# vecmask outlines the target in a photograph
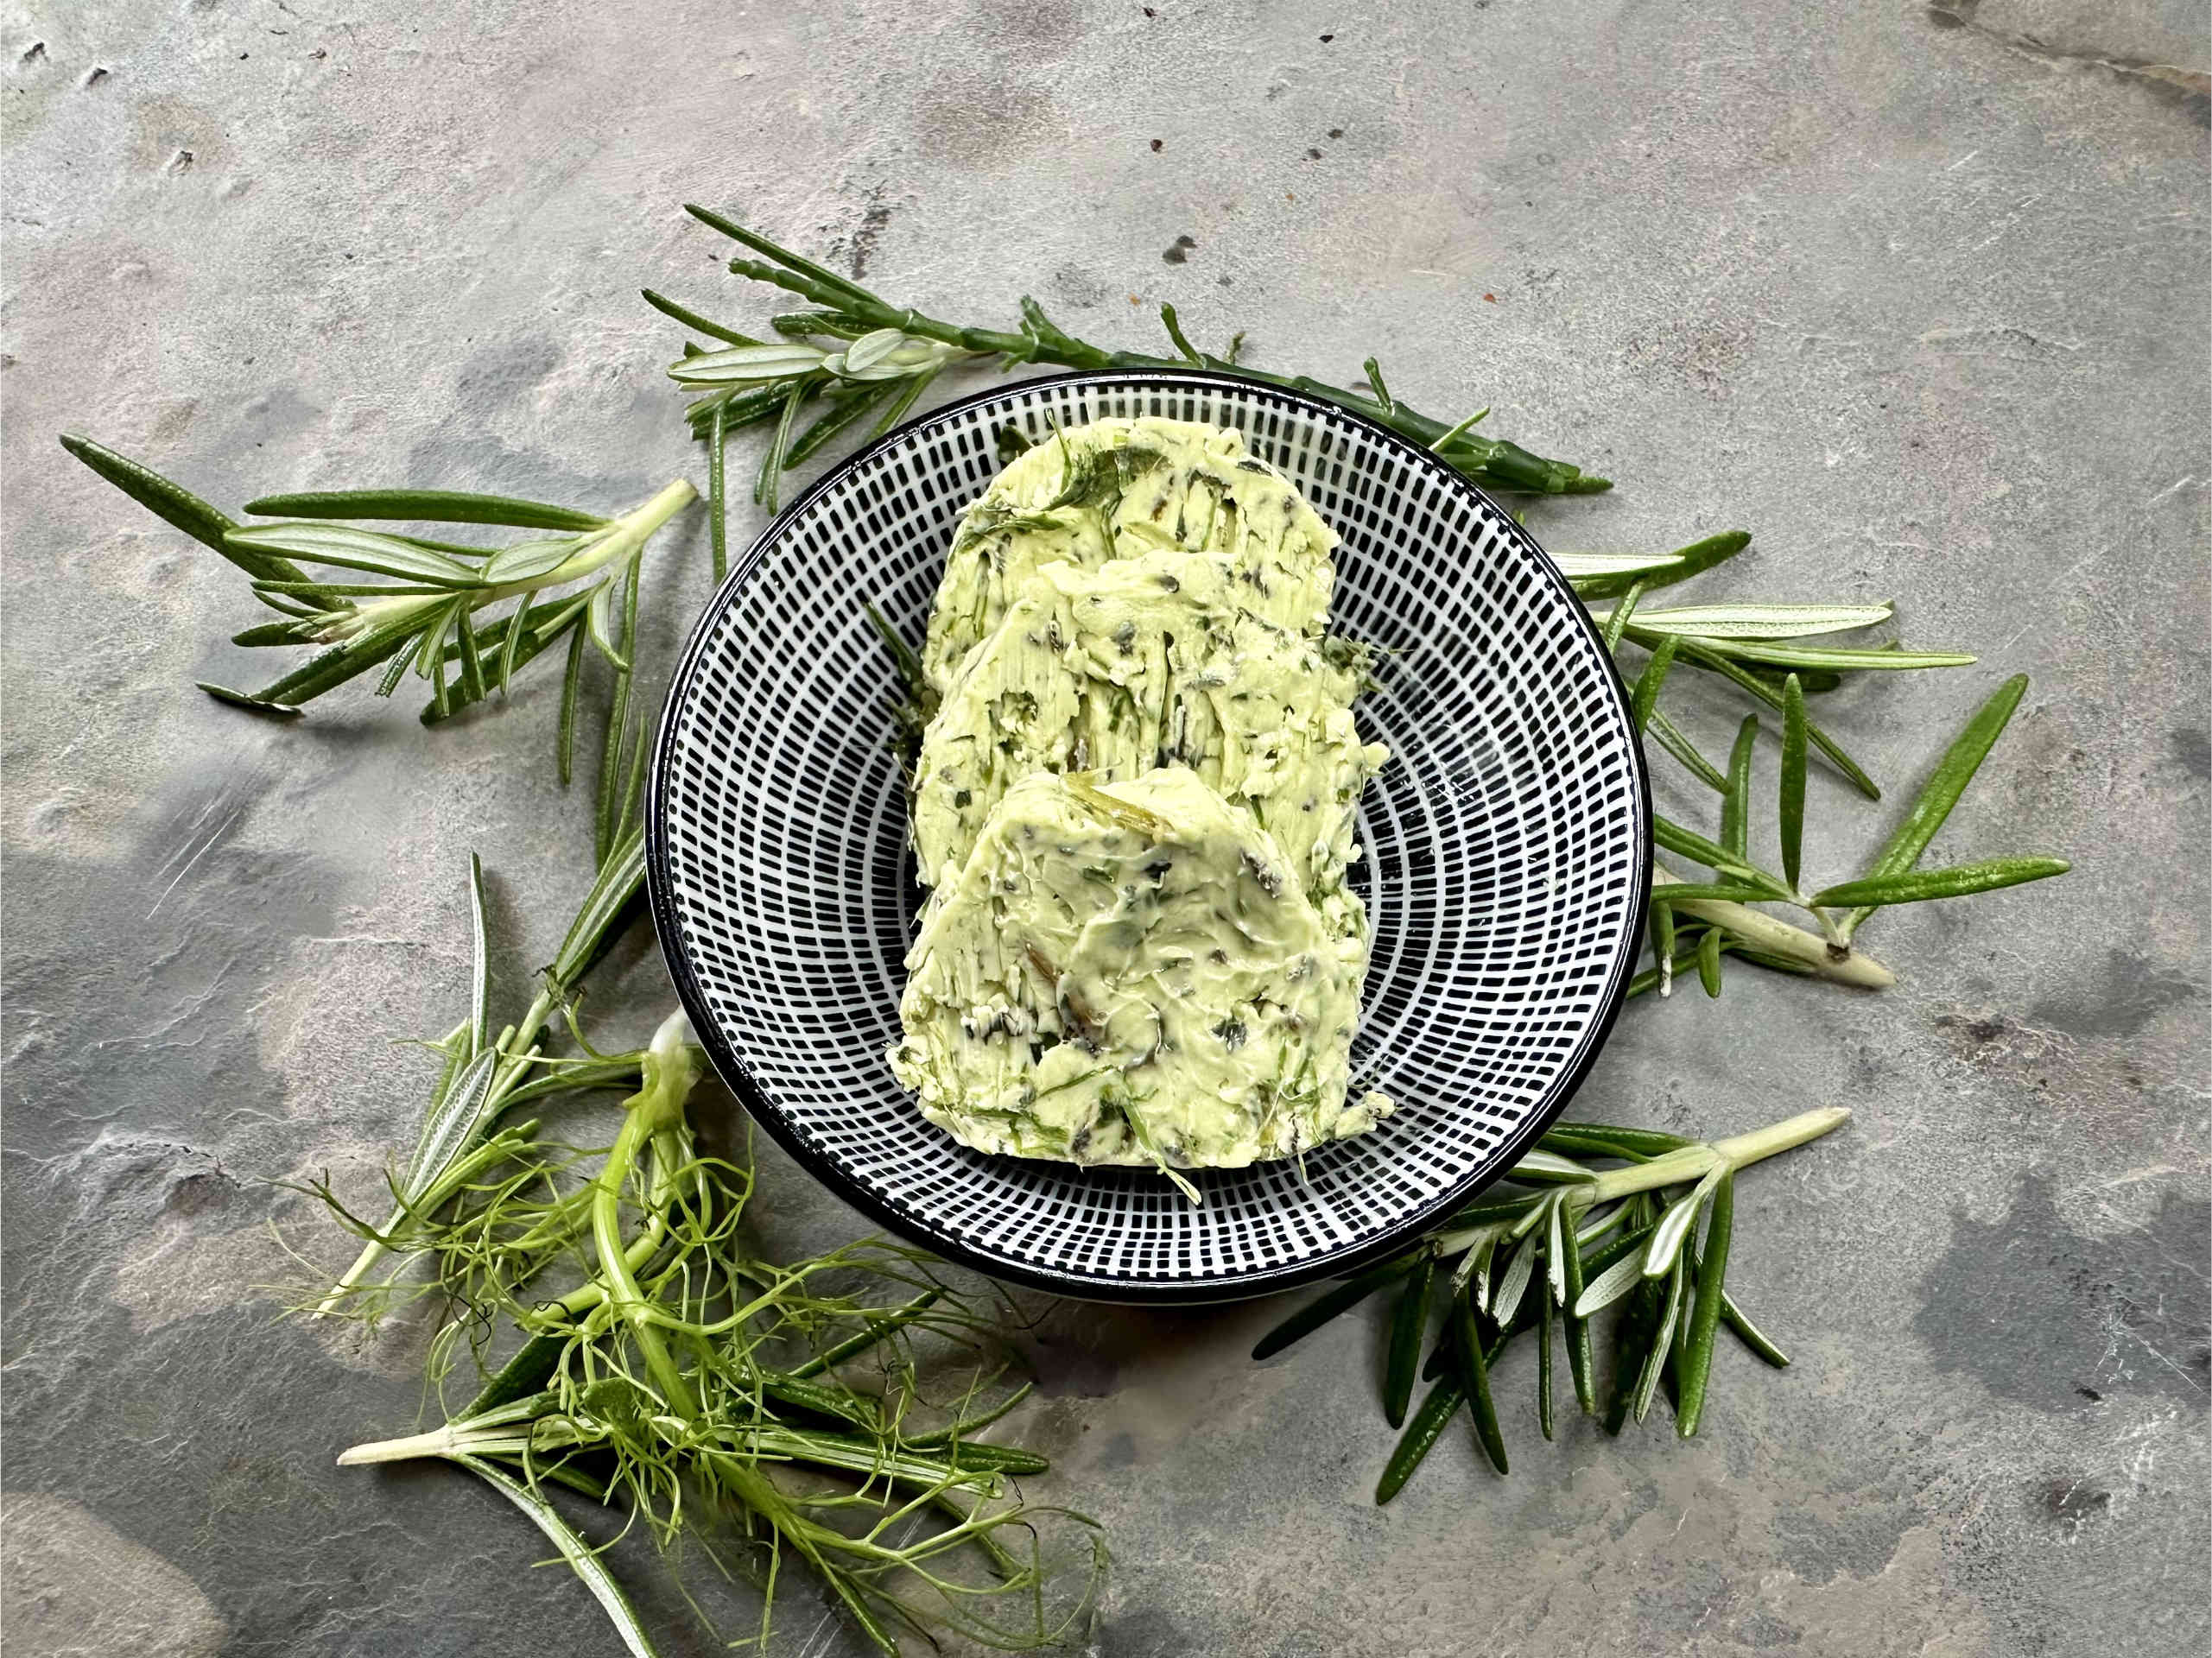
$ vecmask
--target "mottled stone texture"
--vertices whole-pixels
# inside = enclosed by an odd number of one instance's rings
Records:
[[[1379,352],[1396,391],[1439,413],[1494,404],[1493,428],[1622,480],[1607,498],[1540,508],[1531,519],[1560,547],[1640,547],[1743,524],[1758,533],[1726,588],[1778,597],[1894,597],[1913,639],[1974,648],[1981,666],[1866,685],[1821,709],[1892,790],[1872,807],[1815,782],[1816,871],[1851,872],[1952,729],[2006,672],[2036,676],[1984,783],[1935,848],[1937,861],[2026,850],[2072,855],[2066,882],[1883,918],[1863,938],[1902,981],[1866,997],[1746,977],[1721,1001],[1637,1004],[1576,1107],[1582,1115],[1733,1130],[1810,1101],[1860,1113],[1837,1137],[1746,1179],[1735,1278],[1798,1360],[1779,1377],[1723,1348],[1706,1433],[1608,1440],[1578,1420],[1547,1447],[1524,1404],[1526,1355],[1504,1367],[1515,1474],[1480,1472],[1456,1430],[1430,1469],[1387,1510],[1367,1500],[1390,1440],[1372,1405],[1376,1330],[1353,1319],[1256,1368],[1244,1356],[1277,1307],[1201,1314],[1061,1311],[1028,1431],[1063,1454],[1047,1485],[1112,1528],[1119,1575],[1096,1641],[1111,1657],[1682,1652],[2083,1655],[2202,1649],[2207,1636],[2206,60],[2202,8],[2179,0],[777,6],[396,0],[56,0],[0,9],[0,120],[10,146],[3,318],[6,404],[6,1636],[35,1653],[443,1654],[614,1650],[545,1549],[488,1493],[438,1471],[340,1474],[349,1439],[408,1427],[419,1354],[273,1320],[285,1253],[339,1253],[285,1183],[326,1171],[368,1192],[417,1104],[425,1067],[393,1035],[450,1024],[464,972],[465,851],[488,853],[510,960],[542,960],[581,878],[577,803],[553,786],[553,701],[536,676],[513,707],[435,734],[360,693],[292,729],[245,718],[193,691],[263,666],[223,642],[254,614],[236,573],[103,487],[54,446],[79,428],[233,506],[253,493],[384,480],[525,491],[607,506],[697,469],[660,371],[674,331],[635,298],[643,283],[734,318],[766,311],[675,206],[686,198],[740,213],[922,303],[1006,318],[1023,289],[1109,339],[1144,341],[1171,300],[1196,338],[1345,377]],[[786,1243],[851,1224],[780,1161],[766,1169],[770,1233]],[[665,554],[664,654],[704,592],[704,536],[694,517]],[[607,1001],[642,1031],[669,999],[643,949]],[[1715,747],[1733,717],[1719,700],[1685,717]],[[1709,811],[1677,773],[1657,780],[1663,806]]]

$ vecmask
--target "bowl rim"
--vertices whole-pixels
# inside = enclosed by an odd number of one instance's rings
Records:
[[[647,902],[662,958],[688,1019],[720,1078],[751,1117],[832,1194],[909,1242],[994,1279],[1076,1299],[1125,1305],[1202,1305],[1244,1300],[1353,1273],[1399,1252],[1505,1175],[1558,1118],[1588,1078],[1618,1021],[1646,926],[1655,846],[1648,763],[1640,742],[1628,744],[1640,882],[1632,900],[1632,920],[1580,1048],[1542,1103],[1510,1131],[1476,1170],[1369,1239],[1297,1262],[1211,1278],[1112,1281],[1057,1270],[970,1244],[872,1192],[804,1137],[757,1082],[712,1017],[711,1004],[688,958],[675,942],[680,935],[671,872],[667,779],[671,775],[676,721],[712,634],[785,529],[821,497],[871,459],[930,426],[1021,391],[1049,387],[1230,386],[1253,389],[1353,424],[1413,464],[1435,468],[1449,486],[1469,491],[1495,515],[1502,530],[1555,588],[1596,646],[1621,718],[1633,732],[1631,695],[1599,629],[1557,566],[1521,524],[1490,493],[1420,445],[1355,409],[1289,386],[1201,369],[1108,368],[1003,381],[909,419],[842,460],[800,493],[751,543],[695,620],[671,674],[654,743],[643,814]]]

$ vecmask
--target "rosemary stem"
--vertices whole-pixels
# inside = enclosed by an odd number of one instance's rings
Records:
[[[1607,1170],[1588,1182],[1564,1189],[1569,1202],[1583,1211],[1643,1192],[1692,1183],[1719,1168],[1740,1169],[1818,1138],[1838,1127],[1853,1115],[1848,1107],[1818,1107],[1765,1127],[1718,1141],[1681,1147],[1642,1163]],[[1432,1245],[1441,1256],[1465,1253],[1487,1237],[1501,1235],[1509,1223],[1493,1222],[1438,1235]],[[1528,1199],[1534,1206],[1550,1201],[1545,1196]]]
[[[1840,951],[1830,940],[1738,902],[1696,899],[1672,905],[1678,914],[1692,915],[1736,935],[1759,949],[1803,963],[1816,974],[1839,983],[1871,990],[1886,989],[1895,983],[1894,974],[1880,963],[1847,945]],[[1661,893],[1666,884],[1680,884],[1680,878],[1655,864],[1654,893]]]
[[[1712,1142],[1713,1150],[1736,1170],[1821,1137],[1840,1126],[1853,1115],[1848,1107],[1833,1106],[1816,1108],[1764,1128]]]
[[[1188,371],[1190,359],[1106,349],[1068,334],[1025,306],[1034,332],[1013,333],[951,324],[852,289],[833,286],[800,269],[742,257],[729,262],[732,273],[798,294],[840,315],[876,327],[889,327],[974,353],[1001,356],[1009,364],[1051,364],[1081,370],[1109,369]],[[1306,377],[1277,374],[1201,352],[1196,366],[1246,380],[1305,393],[1377,421],[1436,452],[1458,469],[1498,488],[1543,494],[1586,494],[1610,490],[1611,480],[1583,473],[1577,467],[1537,456],[1507,440],[1480,439],[1393,401],[1385,402]]]

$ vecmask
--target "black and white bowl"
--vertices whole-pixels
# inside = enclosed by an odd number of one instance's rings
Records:
[[[1556,566],[1494,502],[1423,448],[1358,415],[1296,393],[1198,372],[1083,374],[1017,383],[916,419],[835,469],[780,516],[738,563],[695,629],[675,674],[655,753],[648,813],[649,888],[662,945],[688,1015],[724,1079],[762,1124],[842,1198],[913,1241],[989,1274],[1070,1294],[1125,1301],[1206,1301],[1254,1295],[1354,1269],[1406,1244],[1501,1174],[1558,1113],[1593,1063],[1626,992],[1643,925],[1651,842],[1647,782],[1622,688],[1600,639]],[[1392,752],[1364,797],[1358,885],[1372,919],[1372,959],[1353,1056],[1355,1088],[1379,1087],[1398,1107],[1376,1130],[1286,1162],[1195,1174],[1201,1207],[1152,1170],[1090,1169],[976,1154],[924,1120],[890,1073],[906,952],[917,906],[895,733],[896,673],[863,605],[918,642],[957,517],[998,471],[993,433],[1008,424],[1036,439],[1100,417],[1148,415],[1231,427],[1290,478],[1341,538],[1334,627],[1380,648],[1375,689],[1357,706],[1362,730]]]

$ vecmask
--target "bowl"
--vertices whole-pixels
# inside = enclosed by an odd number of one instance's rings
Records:
[[[655,748],[647,814],[649,889],[660,940],[684,1005],[716,1068],[756,1119],[837,1195],[909,1240],[986,1274],[1066,1294],[1130,1302],[1195,1302],[1252,1296],[1353,1269],[1402,1248],[1504,1173],[1561,1111],[1592,1065],[1623,1000],[1643,928],[1651,848],[1648,788],[1625,692],[1601,639],[1557,568],[1497,503],[1424,449],[1356,414],[1295,392],[1196,370],[1072,374],[1002,386],[915,420],[837,466],[782,514],[734,566],[682,652]],[[1375,1130],[1286,1161],[1191,1173],[1205,1199],[1195,1206],[1156,1170],[1083,1168],[975,1153],[926,1121],[891,1074],[906,952],[918,906],[895,718],[898,680],[865,606],[918,642],[957,517],[999,469],[993,437],[1009,425],[1034,440],[1098,418],[1144,414],[1237,427],[1341,535],[1334,628],[1379,648],[1375,687],[1357,706],[1361,729],[1393,756],[1364,794],[1356,876],[1372,921],[1372,955],[1353,1056],[1354,1088],[1381,1088],[1398,1107]]]

